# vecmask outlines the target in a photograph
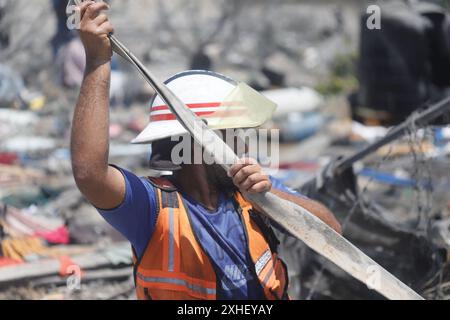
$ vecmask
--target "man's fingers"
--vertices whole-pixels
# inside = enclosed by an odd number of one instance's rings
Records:
[[[249,191],[252,187],[263,182],[269,182],[269,177],[264,174],[260,172],[257,172],[247,177],[239,186],[241,190]]]
[[[260,173],[261,169],[259,165],[247,165],[241,169],[234,175],[233,180],[234,184],[239,185],[245,181],[248,177],[256,173]]]
[[[112,33],[114,33],[114,29],[112,25],[108,20],[101,25],[99,27],[98,31],[103,34],[104,33],[108,35]]]
[[[90,5],[94,4],[94,1],[85,1],[87,2],[82,2],[80,5],[76,6],[75,10],[80,12],[79,16],[81,20],[82,20],[85,14],[87,9]]]
[[[93,20],[94,19],[99,15],[102,10],[107,10],[109,9],[109,5],[108,4],[104,2],[102,2],[94,3],[96,2],[92,3],[87,7],[84,15],[82,19],[82,20],[89,19]]]
[[[243,158],[238,161],[238,163],[233,166],[232,167],[228,173],[228,174],[230,177],[234,177],[243,167],[250,165],[256,165],[257,163],[258,162],[254,159],[250,158]]]
[[[259,172],[257,172],[253,174],[248,176],[247,177],[239,186],[241,190],[243,190],[248,191],[251,187],[257,183],[261,182],[263,179],[262,174]]]
[[[230,177],[234,177],[238,171],[239,172],[244,166],[247,166],[244,164],[238,164],[240,163],[233,165],[230,169],[228,173],[229,178]]]
[[[107,15],[103,13],[101,13],[94,19],[94,23],[100,26],[104,23],[108,21],[109,19]]]
[[[240,170],[246,166],[246,164],[242,164],[238,163],[231,167],[230,171],[228,171],[228,175],[230,178],[234,178],[234,177]]]
[[[272,184],[270,181],[263,181],[254,185],[246,191],[248,191],[248,193],[253,194],[261,193],[266,191],[270,191]]]

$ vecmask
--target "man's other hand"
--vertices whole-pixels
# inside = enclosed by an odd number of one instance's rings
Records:
[[[240,191],[245,192],[252,194],[261,193],[270,191],[272,187],[272,183],[268,175],[264,173],[261,167],[256,160],[249,158],[242,159],[229,170],[228,174],[233,180],[234,184],[238,187]]]

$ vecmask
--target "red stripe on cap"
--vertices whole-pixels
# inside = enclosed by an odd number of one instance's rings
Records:
[[[240,110],[224,110],[222,111],[214,111],[196,112],[195,114],[198,116],[202,116],[205,118],[207,118],[211,116],[224,118],[229,117],[244,116],[248,116],[248,112]],[[176,120],[176,116],[173,114],[162,114],[164,115],[159,115],[151,116],[150,120],[153,121],[159,121]]]
[[[203,103],[187,104],[187,106],[191,109],[199,108],[214,107],[219,107],[223,105],[223,103],[221,102],[212,102],[210,103]],[[151,107],[151,111],[158,111],[165,110],[169,110],[168,106],[166,105],[159,105],[161,106],[156,106],[152,108]]]
[[[163,121],[172,120],[176,120],[176,116],[173,114],[165,114],[163,115],[159,115],[151,116],[150,120],[153,122],[156,121]],[[214,111],[210,111],[206,112],[196,112],[195,114],[198,116],[204,116],[209,115],[214,113]]]

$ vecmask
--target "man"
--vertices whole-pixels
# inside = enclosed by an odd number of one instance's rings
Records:
[[[108,36],[113,30],[107,16],[100,12],[108,7],[105,3],[86,2],[80,6],[81,20],[80,36],[85,47],[87,62],[85,75],[74,115],[71,146],[74,177],[80,190],[106,220],[121,232],[132,244],[135,261],[135,280],[138,299],[287,299],[287,269],[277,255],[277,242],[270,226],[257,211],[242,195],[242,191],[251,193],[270,192],[306,208],[340,233],[340,226],[332,214],[323,206],[291,191],[266,175],[254,160],[243,159],[226,174],[218,165],[190,164],[175,165],[170,161],[171,137],[186,133],[158,96],[153,100],[150,125],[133,142],[153,144],[151,167],[163,171],[174,171],[173,177],[161,179],[140,178],[123,169],[108,165],[109,131],[109,94],[111,47]],[[204,71],[194,71],[178,74],[165,83],[199,115],[225,98],[227,92],[237,86],[234,81],[218,74]]]

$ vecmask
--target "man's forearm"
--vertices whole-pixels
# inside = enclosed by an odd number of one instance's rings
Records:
[[[77,181],[82,181],[89,179],[96,181],[100,181],[102,175],[106,175],[108,164],[109,142],[109,99],[110,77],[111,70],[110,63],[106,63],[96,66],[90,65],[88,61],[78,101],[74,113],[72,128],[71,144],[72,162],[74,174]]]
[[[329,226],[342,235],[342,230],[340,224],[331,211],[329,210],[323,205],[316,201],[307,198],[303,198],[281,191],[276,189],[272,189],[271,192],[281,198],[295,203],[300,206],[307,210],[316,216]]]

